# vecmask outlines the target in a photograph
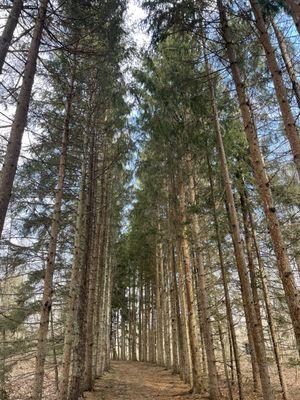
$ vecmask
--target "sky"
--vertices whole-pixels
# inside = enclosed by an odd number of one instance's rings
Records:
[[[128,0],[128,18],[126,24],[131,35],[138,48],[141,49],[149,45],[149,36],[146,31],[145,27],[141,27],[141,22],[146,16],[146,14],[139,4],[141,2],[138,0]]]

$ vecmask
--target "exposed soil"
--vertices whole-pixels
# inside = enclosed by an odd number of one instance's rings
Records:
[[[93,392],[85,393],[84,398],[88,400],[137,400],[150,399],[169,400],[173,399],[192,400],[208,400],[209,397],[207,392],[200,395],[191,395],[189,386],[183,383],[178,375],[172,375],[171,372],[162,367],[155,366],[147,363],[133,362],[119,362],[112,362],[110,371],[97,381]],[[300,400],[300,394],[298,376],[295,376],[290,369],[290,374],[287,374],[287,384],[289,391],[289,400]],[[261,395],[257,393],[253,393],[252,386],[245,382],[245,399],[250,400],[261,400]],[[276,400],[282,399],[278,385],[274,384],[274,389],[276,393]],[[225,382],[221,383],[223,395],[220,399],[227,399]],[[234,398],[237,398],[236,388],[233,388]]]
[[[111,400],[122,399],[131,400],[154,399],[166,400],[173,399],[183,399],[190,398],[189,393],[189,387],[183,383],[177,375],[173,375],[168,371],[162,367],[153,366],[151,364],[135,362],[111,362],[111,371],[96,382],[94,392],[86,393],[84,398],[90,400]]]

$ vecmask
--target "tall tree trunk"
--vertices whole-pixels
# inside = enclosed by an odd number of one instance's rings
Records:
[[[84,238],[85,238],[83,262],[79,270],[78,283],[79,287],[76,311],[76,316],[75,320],[76,328],[76,340],[73,355],[74,357],[72,374],[70,384],[70,388],[68,400],[78,400],[82,393],[83,389],[83,378],[85,354],[86,336],[86,313],[88,304],[89,276],[91,264],[91,257],[92,229],[91,229],[93,217],[94,193],[93,189],[94,175],[94,158],[95,132],[92,132],[91,142],[89,152],[89,166],[87,186],[87,197],[85,215],[85,231]]]
[[[142,361],[142,293],[141,295],[142,287],[142,275],[140,272],[139,277],[139,304],[138,308],[139,308],[138,314],[139,318],[138,329],[138,338],[139,336],[138,345],[138,352],[139,356],[137,360]],[[156,343],[157,341],[157,325],[156,327]],[[156,326],[157,324],[157,316],[156,318]],[[157,294],[157,287],[156,289],[156,296]],[[156,268],[156,274],[157,272],[157,266]],[[156,358],[156,363],[157,361],[157,356]]]
[[[221,0],[218,0],[221,22],[221,26],[229,60],[233,78],[236,88],[245,131],[249,145],[251,158],[255,177],[263,204],[273,245],[276,257],[279,274],[283,284],[286,300],[288,305],[297,343],[298,349],[300,352],[300,305],[299,294],[296,286],[287,251],[282,235],[279,222],[274,204],[270,187],[270,182],[266,172],[263,158],[260,150],[257,132],[251,109],[250,102],[246,95],[245,86],[242,80],[235,50],[232,43],[231,34],[227,19],[226,13]]]
[[[86,329],[87,333],[86,341],[85,362],[85,382],[84,386],[86,391],[92,390],[93,384],[93,352],[95,343],[94,342],[95,337],[94,334],[95,301],[96,295],[97,279],[99,271],[99,260],[98,256],[100,247],[102,245],[101,240],[101,226],[103,222],[102,219],[102,214],[101,212],[102,204],[100,204],[100,210],[94,220],[97,226],[94,229],[94,239],[92,245],[92,251],[91,268],[89,278],[89,291],[88,298],[87,321],[87,325]],[[95,199],[97,195],[95,192]],[[97,185],[96,190],[97,192]]]
[[[297,74],[295,70],[291,59],[282,33],[280,29],[273,18],[272,17],[271,22],[272,26],[276,36],[277,40],[281,53],[287,72],[291,81],[293,90],[298,104],[299,109],[300,107],[300,85],[297,79]]]
[[[265,269],[258,245],[252,216],[251,213],[249,202],[247,194],[245,189],[245,206],[246,212],[248,216],[251,234],[254,246],[256,257],[258,263],[260,280],[261,280],[263,294],[266,310],[267,317],[273,348],[275,360],[278,372],[279,379],[281,387],[282,396],[283,400],[288,400],[287,390],[286,386],[283,372],[280,357],[280,353],[277,339],[276,335],[276,331],[272,314],[271,302],[270,302],[268,286]]]
[[[196,322],[197,320],[196,315],[195,300],[191,269],[190,250],[188,241],[186,221],[187,222],[186,214],[185,193],[182,172],[179,173],[178,184],[179,208],[180,238],[181,242],[183,266],[184,268],[182,272],[186,285],[186,296],[188,316],[188,328],[191,352],[192,370],[193,379],[192,388],[193,393],[199,393],[202,388],[202,381],[200,359],[199,355],[200,353],[200,346],[196,331]]]
[[[248,262],[248,269],[249,267],[251,285],[253,297],[254,306],[256,314],[259,327],[261,331],[261,335],[263,336],[263,330],[261,314],[261,308],[259,296],[258,291],[258,286],[257,275],[254,263],[252,248],[252,243],[250,233],[249,220],[247,211],[245,201],[244,193],[240,192],[240,199],[244,232],[245,244]]]
[[[201,311],[200,315],[201,321],[201,325],[203,334],[208,367],[209,389],[210,399],[215,400],[219,399],[220,395],[219,385],[216,364],[212,334],[212,330],[210,318],[208,311],[208,303],[207,299],[204,264],[202,257],[200,225],[196,214],[194,212],[191,216],[191,221],[193,237],[195,245],[195,251],[196,255],[195,258],[198,282],[199,284],[199,295]],[[191,159],[188,160],[189,168],[189,185],[190,201],[192,205],[196,205],[196,197],[195,182],[192,170]]]
[[[171,369],[171,346],[170,337],[169,324],[170,320],[169,309],[169,301],[168,284],[169,286],[168,280],[167,269],[165,265],[165,261],[162,264],[163,271],[162,269],[162,293],[163,293],[162,297],[163,319],[163,331],[164,343],[165,365],[167,369]]]
[[[157,353],[157,365],[164,365],[163,348],[163,328],[162,305],[162,290],[161,286],[162,282],[163,260],[163,247],[162,243],[157,243],[156,269],[156,327],[157,335],[156,333]]]
[[[300,35],[300,4],[299,0],[287,0],[287,3],[291,12],[292,15],[297,29]]]
[[[100,187],[102,188],[101,193],[100,205],[102,214],[101,223],[101,243],[99,247],[98,258],[98,262],[97,291],[95,304],[97,304],[94,328],[95,344],[95,351],[93,363],[94,367],[94,378],[95,378],[101,375],[99,362],[101,349],[100,348],[101,336],[103,321],[103,316],[105,301],[104,297],[105,291],[106,267],[105,258],[108,239],[107,241],[108,231],[108,214],[109,192],[109,173],[105,173],[106,166],[106,160],[105,156],[106,152],[106,146],[104,146],[103,154],[104,154],[103,164]],[[116,334],[117,342],[118,360],[119,358],[119,333],[118,326],[119,317],[117,313],[117,329]]]
[[[53,315],[52,310],[50,316],[51,335],[52,346],[53,358],[54,369],[55,379],[55,384],[56,392],[58,395],[59,389],[59,375],[58,366],[57,355],[55,337],[55,333],[54,326]]]
[[[283,120],[285,132],[290,144],[297,170],[300,178],[300,139],[288,99],[287,93],[282,78],[282,72],[276,60],[275,50],[272,45],[260,6],[258,0],[250,0],[255,17],[259,35],[263,48],[264,48],[267,61],[271,74],[275,89]]]
[[[22,84],[18,98],[15,115],[11,129],[1,174],[0,187],[0,239],[2,236],[3,228],[12,190],[21,148],[23,134],[27,123],[27,118],[31,94],[36,69],[37,61],[41,39],[46,17],[46,13],[49,0],[41,0],[30,46],[25,67]]]
[[[217,212],[216,205],[214,190],[214,186],[212,176],[212,172],[208,152],[207,153],[207,159],[208,171],[210,186],[211,199],[213,211],[214,224],[216,233],[218,252],[221,270],[222,280],[224,290],[226,310],[226,314],[231,336],[234,357],[236,368],[237,379],[239,394],[239,399],[243,400],[244,396],[241,367],[239,354],[236,334],[235,330],[234,325],[231,302],[229,293],[228,282],[222,248],[220,230]]]
[[[145,316],[144,333],[144,343],[143,350],[145,363],[146,362],[150,361],[148,360],[149,338],[149,334],[148,336],[149,330],[149,325],[150,297],[149,298],[150,293],[149,282],[146,282],[145,289],[145,305],[144,312]]]
[[[135,274],[133,278],[132,296],[131,300],[132,304],[132,309],[131,313],[132,317],[132,345],[131,347],[132,361],[137,361],[137,354],[136,349],[137,351],[136,334],[136,279]]]
[[[2,71],[9,47],[11,43],[15,29],[17,25],[21,12],[23,8],[23,0],[14,0],[7,20],[0,39],[0,76],[2,73]]]
[[[214,90],[210,76],[211,73],[205,52],[206,74],[207,72],[211,101],[211,106],[213,112],[217,146],[221,164],[221,172],[225,187],[228,209],[228,215],[232,228],[232,236],[239,275],[241,284],[243,304],[245,313],[248,338],[251,349],[251,358],[253,377],[254,390],[257,390],[258,382],[257,350],[261,351],[258,343],[255,350],[255,343],[253,328],[254,321],[253,318],[254,316],[251,301],[251,294],[244,257],[243,249],[239,231],[238,221],[234,201],[226,157],[219,120],[217,104],[215,98]],[[261,364],[261,374],[265,374],[264,368]],[[234,342],[234,335],[231,336]],[[262,352],[262,358],[264,357]]]
[[[169,271],[168,269],[169,277],[170,292],[171,312],[171,319],[172,341],[172,372],[175,374],[179,372],[179,354],[180,350],[178,348],[179,332],[178,325],[178,321],[180,325],[180,321],[178,320],[179,312],[177,306],[178,296],[175,265],[174,248],[173,243],[171,237],[172,233],[171,234],[171,228],[169,234],[170,238],[168,242],[168,263]]]
[[[178,218],[178,209],[177,194],[175,182],[175,177],[172,173],[170,177],[169,187],[170,207],[170,221],[172,224],[172,236],[174,244],[174,257],[176,253],[176,258],[174,258],[174,263],[173,278],[177,284],[176,276],[178,275],[178,285],[174,286],[177,288],[177,306],[178,312],[177,314],[178,318],[179,336],[180,372],[184,382],[192,384],[193,380],[191,352],[190,341],[189,337],[188,316],[186,290],[183,273],[183,265],[182,251],[180,237],[181,228],[179,219]]]
[[[242,239],[241,239],[239,223],[232,190],[224,147],[220,127],[216,102],[212,100],[212,105],[217,144],[220,158],[222,174],[228,206],[229,217],[231,226],[231,232],[241,287],[243,304],[245,312],[245,315],[248,326],[251,330],[253,337],[255,351],[259,368],[261,382],[264,398],[267,400],[274,400],[274,395],[271,384],[263,337],[259,328],[257,318],[254,308],[252,296],[245,260]],[[224,11],[222,1],[218,0],[218,4],[220,12],[222,27],[223,30],[229,28],[227,23],[225,27],[224,16]],[[210,85],[211,100],[215,98],[212,85]],[[210,71],[207,70],[209,76]]]
[[[69,376],[71,361],[71,355],[74,336],[74,329],[75,315],[78,293],[78,286],[79,268],[82,263],[83,252],[82,252],[84,245],[84,213],[85,207],[86,169],[86,162],[85,158],[86,150],[85,148],[81,171],[81,177],[80,192],[78,201],[77,212],[76,228],[74,250],[73,260],[71,274],[68,305],[67,310],[66,326],[64,336],[64,340],[61,377],[60,384],[59,399],[64,400],[67,398],[69,382]]]
[[[227,364],[227,360],[225,346],[221,324],[219,318],[218,320],[218,330],[220,341],[221,346],[222,356],[223,361],[224,369],[226,380],[228,391],[228,396],[230,400],[233,400],[233,395],[232,388],[229,375]]]
[[[151,363],[155,363],[156,362],[155,335],[156,330],[155,323],[155,311],[154,302],[155,304],[154,295],[154,289],[152,284],[151,287],[151,300],[152,304],[151,317],[151,343],[150,341],[151,346],[150,355],[150,361]]]
[[[69,91],[67,98],[66,113],[64,124],[58,175],[58,181],[55,198],[55,204],[51,224],[50,239],[45,270],[44,287],[42,303],[42,307],[40,315],[40,322],[38,332],[38,340],[36,358],[35,375],[35,379],[33,395],[35,400],[39,400],[42,398],[44,374],[44,368],[46,353],[47,336],[49,324],[49,317],[52,305],[53,287],[53,276],[55,268],[55,262],[59,229],[61,209],[65,176],[68,143],[69,139],[69,131],[74,88],[75,71],[73,71]]]
[[[104,258],[103,280],[101,292],[100,310],[99,323],[99,334],[97,346],[96,359],[96,375],[101,377],[104,372],[105,364],[105,350],[106,330],[107,308],[108,299],[108,295],[109,287],[108,289],[109,279],[109,263],[107,257],[108,235],[109,235],[107,226],[107,236],[105,246],[105,252],[103,256]],[[121,331],[121,336],[120,334],[118,338],[119,350],[119,360],[123,359],[122,358],[123,341],[122,330],[122,323],[123,325],[122,316],[122,312],[123,311],[119,310],[118,315],[119,326],[118,331]]]
[[[111,242],[112,232],[109,232],[108,239],[107,248],[107,253],[106,257],[108,261],[108,269],[107,290],[106,313],[106,318],[104,326],[105,328],[105,338],[104,336],[105,350],[103,364],[103,371],[108,371],[110,367],[110,327],[112,300],[113,278],[113,272],[114,268],[112,260],[111,251]],[[112,230],[110,227],[110,231]]]

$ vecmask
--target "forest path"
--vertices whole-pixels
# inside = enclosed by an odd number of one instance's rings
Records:
[[[121,399],[132,400],[155,399],[165,400],[176,399],[195,399],[199,397],[189,395],[189,386],[183,383],[180,379],[178,375],[172,375],[171,372],[161,367],[155,366],[151,364],[138,362],[119,362],[111,362],[111,371],[106,374],[96,382],[94,392],[85,393],[84,398],[90,400],[114,400]]]

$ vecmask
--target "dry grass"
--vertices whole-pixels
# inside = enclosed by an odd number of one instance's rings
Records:
[[[100,379],[96,383],[94,392],[89,393],[85,393],[85,400],[132,400],[155,399],[165,400],[178,399],[187,400],[208,399],[208,395],[206,391],[199,395],[191,395],[189,392],[189,387],[182,382],[178,375],[173,375],[168,371],[162,367],[158,367],[151,364],[134,362],[112,362],[111,367],[111,371],[107,373]],[[34,358],[20,362],[15,366],[7,389],[10,394],[10,400],[27,400],[31,399],[31,392],[33,384],[34,362]],[[289,392],[289,400],[300,400],[300,372],[295,367],[287,368],[284,369],[286,382]],[[261,395],[253,393],[251,382],[251,372],[249,363],[243,363],[243,369],[246,400],[252,400],[261,399]],[[46,400],[57,400],[57,396],[55,392],[54,377],[53,371],[47,370],[45,377],[44,394],[43,398]],[[271,365],[271,369],[273,386],[276,393],[276,400],[280,400],[281,398],[275,366]],[[222,382],[223,399],[227,399],[226,384]],[[235,386],[233,389],[236,399],[238,397]]]

